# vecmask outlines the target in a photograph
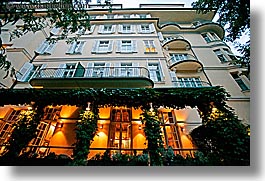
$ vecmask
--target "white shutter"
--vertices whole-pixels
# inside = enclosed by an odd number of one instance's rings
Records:
[[[84,26],[83,28],[82,26],[81,29],[80,27],[76,33],[77,35],[81,35],[84,34],[85,30]]]
[[[42,78],[49,77],[49,76],[46,70],[47,64],[43,64],[38,71],[39,71],[39,77]]]
[[[151,18],[151,14],[147,14],[146,17],[147,18]]]
[[[75,40],[74,42],[72,42],[69,49],[66,53],[67,54],[73,54],[75,50],[77,43]]]
[[[91,53],[97,53],[99,45],[99,40],[95,40],[93,45]]]
[[[131,27],[131,33],[135,33],[136,32],[135,27],[135,25],[130,25]]]
[[[159,68],[159,69],[162,75],[161,77],[161,81],[164,81],[165,80],[165,76],[163,68],[161,62],[160,58],[159,60],[159,66],[158,64]]]
[[[49,44],[46,40],[42,42],[35,52],[40,53],[38,54],[43,54],[49,45]]]
[[[121,48],[122,42],[121,40],[117,40],[116,43],[116,53],[120,53],[121,52]]]
[[[120,24],[118,26],[118,33],[123,33],[123,26],[124,25]]]
[[[136,77],[140,77],[140,67],[139,69],[140,65],[139,67],[139,62],[135,63],[132,63],[133,69],[133,76]]]
[[[137,25],[137,29],[138,33],[142,33],[142,30],[141,25]]]
[[[121,75],[121,63],[114,63],[114,73],[115,77],[120,77]]]
[[[87,68],[86,66],[84,77],[92,77],[93,76],[93,72],[94,64],[93,62],[89,62],[88,64],[87,62]]]
[[[23,66],[20,68],[19,72],[16,73],[17,80],[20,81],[26,81],[26,79],[29,75],[31,71],[32,71],[34,67],[33,64],[29,63],[30,62],[25,62]]]
[[[98,33],[102,33],[100,34],[104,33],[104,25],[99,25]]]
[[[52,35],[58,35],[62,29],[59,27],[53,27],[50,32]]]
[[[112,25],[111,32],[111,33],[115,33],[115,31],[116,25]]]
[[[169,71],[171,79],[171,81],[177,81],[176,72],[174,71]]]
[[[103,75],[105,77],[109,77],[110,73],[110,63],[106,63],[105,66],[105,67]]]
[[[54,77],[59,77],[57,78],[63,77],[65,71],[66,65],[67,64],[60,64],[58,68],[55,72],[54,75]]]
[[[133,53],[137,53],[137,41],[136,40],[132,40],[132,51]]]
[[[161,42],[164,41],[164,38],[162,33],[160,32],[156,33],[158,34],[158,37]]]
[[[88,31],[88,35],[89,34],[93,33],[96,25],[92,25],[90,28],[90,30]]]
[[[149,25],[150,33],[151,33],[155,32],[155,28],[153,23],[152,23],[150,24]]]
[[[107,19],[107,15],[105,14],[100,18],[103,19]]]
[[[47,54],[49,54],[50,55],[55,47],[56,43],[51,43],[53,44],[49,44],[44,53]]]
[[[109,40],[108,51],[106,52],[111,53],[113,49],[113,40]]]
[[[75,53],[77,53],[81,54],[85,43],[85,41],[80,41],[79,44],[78,43],[75,49]]]

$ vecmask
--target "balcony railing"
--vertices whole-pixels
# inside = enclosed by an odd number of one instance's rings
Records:
[[[173,86],[176,87],[190,87],[188,88],[195,87],[211,87],[211,84],[207,82],[203,81],[172,81]]]
[[[163,45],[170,41],[175,40],[184,40],[184,37],[180,35],[176,35],[178,36],[171,36],[167,37],[162,41],[162,45]]]
[[[105,87],[120,87],[120,86],[129,88],[130,87],[153,87],[153,82],[150,78],[150,74],[148,69],[144,67],[120,66],[122,67],[101,67],[97,67],[75,68],[71,69],[63,68],[47,68],[41,69],[31,78],[30,83],[31,85],[36,87],[40,86],[44,88],[52,88],[56,87],[67,88],[80,87],[85,88],[92,87],[96,88]]]
[[[110,78],[115,78],[143,77],[148,78],[150,77],[148,68],[143,67],[91,67],[87,68],[78,68],[74,69],[60,68],[47,68],[41,69],[37,72],[33,78],[84,78],[103,78],[101,77]]]
[[[193,55],[189,54],[180,54],[180,58],[171,57],[168,61],[169,64],[172,65],[176,63],[180,63],[179,62],[192,60],[193,61],[198,61]]]

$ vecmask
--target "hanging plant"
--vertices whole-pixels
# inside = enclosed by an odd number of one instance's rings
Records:
[[[86,165],[87,163],[87,157],[89,153],[89,149],[95,135],[96,135],[97,129],[97,124],[98,112],[93,113],[92,111],[88,110],[84,111],[84,109],[80,115],[80,119],[76,124],[76,130],[75,128],[76,136],[76,141],[74,145],[75,147],[73,151],[73,162],[72,164],[76,166]]]

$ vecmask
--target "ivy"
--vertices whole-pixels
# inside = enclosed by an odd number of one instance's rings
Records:
[[[160,123],[156,112],[148,111],[144,111],[144,113],[142,114],[144,118],[143,118],[142,122],[144,125],[144,132],[146,137],[147,143],[147,147],[149,152],[150,158],[150,165],[153,166],[159,166],[163,165],[163,162],[162,157],[164,149],[162,137],[162,132],[160,126],[161,123]]]
[[[34,110],[22,110],[18,117],[18,121],[14,124],[13,131],[7,144],[6,149],[3,156],[10,159],[14,159],[18,158],[22,150],[27,147],[28,143],[34,138],[36,137],[36,130],[39,123],[39,118],[36,110],[32,109]]]
[[[75,128],[76,136],[76,143],[72,146],[76,146],[75,147],[73,151],[73,160],[72,165],[79,166],[83,165],[83,166],[87,164],[87,156],[89,153],[89,148],[97,131],[97,122],[98,116],[97,111],[95,115],[92,111],[88,110],[84,111],[84,109],[80,115],[80,119],[76,124],[76,130]]]

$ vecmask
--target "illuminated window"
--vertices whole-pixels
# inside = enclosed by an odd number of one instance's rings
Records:
[[[144,41],[145,53],[157,53],[156,46],[155,48],[154,41],[152,40],[144,40],[143,43]]]

